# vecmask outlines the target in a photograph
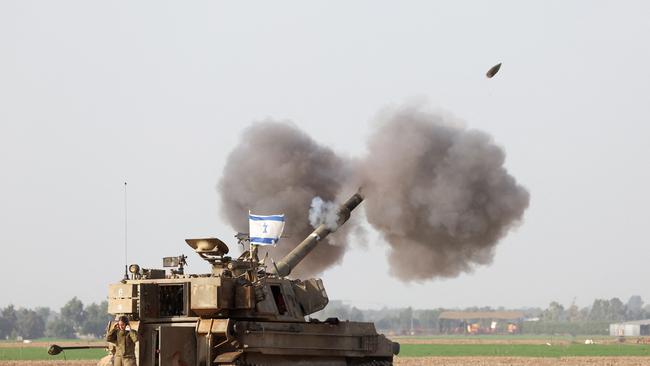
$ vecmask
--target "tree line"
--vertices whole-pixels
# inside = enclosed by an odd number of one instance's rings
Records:
[[[369,321],[375,323],[376,327],[382,331],[403,334],[413,331],[423,333],[439,333],[439,316],[444,310],[463,311],[520,311],[524,313],[525,320],[522,331],[526,333],[543,334],[608,334],[608,327],[609,323],[646,319],[650,319],[650,305],[645,305],[641,296],[633,295],[625,303],[617,297],[609,299],[595,299],[590,306],[578,307],[575,303],[565,306],[556,301],[551,302],[547,308],[536,307],[513,309],[485,307],[471,307],[459,309],[442,309],[385,308],[377,310],[364,310],[345,304],[340,301],[331,301],[323,311],[316,313],[311,317],[322,319],[333,317],[354,321]]]
[[[336,300],[331,301],[324,310],[312,315],[313,318],[324,319],[334,317],[344,320],[373,322],[382,331],[398,333],[407,333],[413,331],[424,333],[436,333],[439,329],[439,316],[444,310],[465,311],[500,311],[513,310],[522,311],[527,319],[536,321],[526,321],[522,330],[527,333],[549,334],[553,333],[572,334],[607,334],[608,323],[645,319],[650,319],[650,305],[645,305],[640,295],[633,295],[625,303],[617,297],[610,299],[595,299],[590,306],[580,308],[575,304],[565,306],[556,301],[551,302],[547,308],[536,307],[519,309],[514,309],[483,307],[470,307],[462,309],[422,309],[404,308],[360,309]],[[85,305],[75,296],[56,312],[47,307],[25,308],[16,308],[10,305],[0,310],[0,339],[33,339],[45,337],[58,338],[74,338],[85,336],[100,338],[104,336],[107,323],[113,318],[107,314],[107,301]]]
[[[107,301],[95,303],[86,306],[75,296],[56,312],[47,307],[37,307],[33,309],[23,308],[17,308],[13,305],[9,305],[4,308],[0,309],[0,339],[33,339],[45,337],[52,338],[76,338],[84,336],[100,338],[104,336],[107,323],[113,317],[107,314],[108,305]]]

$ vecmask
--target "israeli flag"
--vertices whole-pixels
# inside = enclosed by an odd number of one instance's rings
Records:
[[[281,236],[284,228],[285,220],[284,214],[280,215],[270,215],[266,216],[253,214],[249,212],[249,229],[250,245],[275,245]]]

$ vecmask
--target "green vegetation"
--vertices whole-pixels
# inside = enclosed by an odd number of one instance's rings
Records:
[[[104,349],[67,350],[56,356],[50,356],[47,352],[47,348],[41,347],[0,347],[0,361],[17,360],[88,360],[98,360],[108,354]]]
[[[390,336],[391,339],[398,342],[406,340],[484,340],[488,341],[495,340],[543,340],[551,342],[557,341],[574,342],[581,342],[587,339],[598,340],[609,340],[607,341],[617,340],[617,337],[614,337],[606,335],[586,335],[574,336],[567,334],[557,334],[553,335],[545,334],[482,334],[476,335],[454,334],[437,334],[433,335],[417,335],[411,336],[407,335],[397,336]]]
[[[549,346],[545,345],[519,344],[402,344],[399,357],[431,357],[478,356],[487,357],[494,356],[517,357],[598,357],[636,356],[650,357],[650,345],[609,344],[595,345],[574,344]],[[47,355],[47,349],[43,347],[0,347],[0,361],[19,360],[64,360],[64,354],[53,356]],[[65,360],[97,360],[108,354],[102,349],[90,349],[86,350],[71,350],[65,351]]]
[[[94,303],[86,306],[78,299],[74,297],[60,309],[59,314],[46,307],[38,307],[34,309],[20,308],[16,309],[12,304],[0,310],[0,339],[33,339],[45,337],[51,337],[72,339],[80,335],[103,337],[107,322],[113,318],[107,314],[108,302],[104,301],[98,305]]]
[[[570,357],[581,356],[600,357],[607,356],[611,357],[620,356],[650,356],[650,345],[620,345],[616,344],[598,345],[592,345],[576,344],[551,346],[543,345],[511,344],[513,345],[484,344],[402,344],[399,356],[404,357],[455,356],[496,356],[519,357]]]
[[[524,313],[524,318],[534,320],[522,322],[519,331],[525,334],[550,335],[609,335],[609,323],[646,319],[650,319],[650,304],[645,304],[640,295],[632,295],[626,303],[616,297],[609,299],[595,299],[591,305],[586,307],[580,307],[573,303],[566,307],[558,302],[552,301],[547,308],[530,307],[518,309],[514,309],[483,307],[470,307],[462,309],[422,309],[404,308],[396,309],[388,308],[363,310],[336,300],[331,300],[327,307],[322,311],[312,315],[313,318],[324,319],[331,317],[337,317],[344,320],[373,322],[378,330],[385,333],[406,335],[412,332],[419,334],[439,334],[446,331],[444,325],[439,318],[441,313],[447,310],[477,312],[504,311],[520,311]],[[482,328],[489,328],[491,319],[466,319],[470,321],[477,321],[482,322]],[[463,327],[459,320],[458,331],[463,332]],[[504,327],[505,321],[498,321],[500,327]],[[503,328],[497,330],[504,332]]]

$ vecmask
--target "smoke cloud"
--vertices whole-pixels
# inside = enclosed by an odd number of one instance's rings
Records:
[[[382,233],[391,248],[390,255],[391,273],[403,280],[424,280],[437,277],[452,277],[472,270],[474,265],[483,265],[491,262],[496,244],[521,218],[529,203],[529,194],[504,168],[505,153],[488,135],[480,131],[466,129],[437,115],[412,107],[385,113],[378,122],[378,127],[368,142],[368,155],[362,166],[364,189],[367,194],[365,205],[368,222]]]
[[[328,201],[334,201],[342,186],[343,176],[347,169],[347,162],[340,158],[330,149],[320,145],[289,122],[269,120],[255,123],[245,130],[237,147],[230,153],[218,188],[221,194],[222,212],[235,230],[248,233],[248,210],[261,214],[284,213],[286,222],[284,232],[287,237],[281,239],[277,246],[269,250],[269,256],[278,260],[301,242],[313,229],[309,222],[308,211],[313,198],[318,196]],[[293,272],[297,276],[318,273],[341,260],[346,243],[339,239],[334,246],[335,236],[331,236],[319,244],[311,255],[307,256]]]
[[[454,122],[416,107],[405,107],[381,114],[367,143],[368,153],[366,157],[353,161],[338,156],[329,148],[319,145],[289,122],[266,121],[255,123],[245,131],[239,144],[230,154],[219,185],[223,212],[230,223],[236,230],[247,232],[246,213],[249,209],[259,214],[285,213],[287,222],[284,232],[291,235],[270,251],[270,255],[277,260],[290,251],[319,224],[335,220],[337,207],[330,202],[340,203],[345,198],[340,194],[360,182],[366,197],[364,205],[368,223],[380,232],[390,247],[391,274],[405,281],[421,281],[438,277],[452,277],[491,262],[497,242],[520,222],[529,202],[529,193],[504,169],[505,153],[486,133],[465,128]],[[359,231],[358,211],[343,227],[320,244],[294,271],[297,276],[317,274],[340,260],[346,249],[349,233]]]

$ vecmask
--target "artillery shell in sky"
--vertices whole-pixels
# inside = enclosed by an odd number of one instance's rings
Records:
[[[502,64],[503,63],[498,63],[492,67],[487,71],[486,76],[487,78],[491,78],[498,73]]]

